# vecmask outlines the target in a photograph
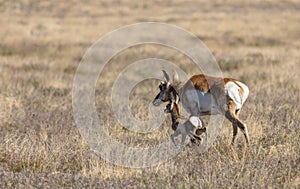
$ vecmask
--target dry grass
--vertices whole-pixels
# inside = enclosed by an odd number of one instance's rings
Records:
[[[168,1],[160,2],[156,1],[144,3],[129,1],[112,1],[102,2],[86,1],[81,3],[56,1],[40,2],[20,0],[21,1],[0,1],[0,34],[1,38],[0,51],[0,134],[1,138],[0,151],[0,181],[3,188],[54,187],[97,187],[102,188],[134,186],[140,188],[154,187],[159,188],[300,188],[300,143],[299,124],[300,94],[299,89],[300,39],[300,3],[296,1],[253,1],[249,3],[237,0],[224,3],[216,1],[203,2],[183,1],[172,2]],[[227,121],[214,145],[205,153],[199,154],[192,145],[167,162],[155,167],[144,169],[130,169],[116,166],[106,162],[92,152],[79,134],[72,116],[72,83],[77,66],[86,49],[95,41],[107,32],[124,25],[142,21],[157,21],[175,24],[192,32],[202,39],[213,52],[226,76],[237,78],[245,82],[250,88],[250,96],[241,114],[242,119],[247,123],[251,140],[250,146],[245,148],[243,138],[240,133],[235,147],[230,146],[232,127]],[[187,72],[194,74],[187,58],[173,50],[167,49],[163,51],[150,45],[136,47],[125,51],[113,59],[111,65],[123,62],[122,66],[111,66],[115,70],[104,73],[114,76],[125,64],[144,57],[159,57],[184,65]],[[109,128],[113,135],[125,143],[148,145],[154,145],[168,138],[171,133],[169,122],[165,122],[163,130],[134,138],[125,130],[113,125]],[[157,81],[145,81],[135,88],[131,95],[143,95],[138,101],[131,101],[132,111],[138,119],[146,119],[149,114],[141,109],[141,104],[147,105],[155,95],[157,88]],[[99,104],[102,92],[109,90],[115,77],[108,77],[107,81],[98,81],[96,92],[96,101],[99,115],[106,105]]]

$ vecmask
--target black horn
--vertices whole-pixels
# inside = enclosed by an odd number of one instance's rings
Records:
[[[165,81],[168,82],[170,81],[170,77],[169,76],[166,72],[165,70],[162,70],[164,77]]]

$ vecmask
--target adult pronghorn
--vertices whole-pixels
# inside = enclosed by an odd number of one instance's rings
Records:
[[[249,143],[248,131],[246,125],[239,120],[238,116],[243,105],[249,94],[249,90],[247,86],[241,82],[231,78],[221,78],[208,76],[201,74],[192,76],[182,87],[181,84],[178,80],[178,75],[175,71],[171,82],[169,75],[163,70],[164,79],[159,86],[160,91],[152,102],[154,106],[159,106],[162,102],[173,101],[177,102],[180,100],[185,110],[192,115],[202,116],[203,115],[208,115],[223,114],[232,123],[233,129],[232,145],[234,142],[238,131],[238,127],[241,129],[245,137],[246,142]]]

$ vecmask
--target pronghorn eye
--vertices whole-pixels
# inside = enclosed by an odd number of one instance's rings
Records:
[[[164,83],[165,84],[160,84],[159,87],[160,90],[164,90],[166,88],[166,84]]]

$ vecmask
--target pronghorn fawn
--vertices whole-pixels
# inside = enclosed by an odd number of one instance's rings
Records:
[[[169,75],[163,70],[164,79],[159,86],[160,91],[152,102],[154,106],[159,106],[162,102],[175,101],[179,102],[180,101],[184,109],[189,113],[194,116],[223,114],[232,123],[233,129],[233,134],[232,143],[233,145],[238,132],[238,128],[240,128],[244,135],[246,142],[249,143],[249,138],[246,125],[239,118],[240,111],[249,94],[249,90],[247,86],[241,82],[231,78],[221,78],[208,76],[201,74],[192,76],[187,82],[182,85],[182,83],[178,81],[178,75],[175,71],[171,82]]]
[[[178,136],[180,134],[182,135],[181,144],[183,146],[185,142],[187,134],[191,139],[191,140],[200,139],[201,134],[205,132],[207,128],[203,128],[203,126],[202,122],[199,117],[195,116],[191,116],[187,119],[184,119],[184,118],[180,116],[178,104],[174,101],[170,101],[167,105],[164,111],[165,113],[169,113],[171,114],[172,124],[172,128],[174,132],[171,136],[172,142],[176,145],[174,138]]]

